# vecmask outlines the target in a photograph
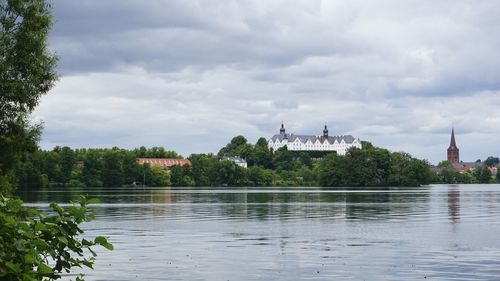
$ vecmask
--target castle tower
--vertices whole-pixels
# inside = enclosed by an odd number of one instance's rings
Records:
[[[450,144],[449,148],[447,150],[447,159],[450,164],[459,162],[459,150],[457,146],[456,145],[454,132],[454,128],[452,128],[452,130]]]
[[[326,124],[325,124],[323,132],[323,136],[324,138],[328,138],[328,129]]]
[[[283,135],[285,135],[285,130],[283,122],[282,122],[280,130],[280,134]]]

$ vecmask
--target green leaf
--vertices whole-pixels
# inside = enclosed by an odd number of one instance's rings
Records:
[[[5,263],[6,267],[10,269],[13,272],[17,274],[21,272],[21,266],[19,264],[15,264],[9,261]]]
[[[39,222],[35,222],[35,231],[45,231],[47,230],[47,226],[44,224]]]
[[[24,259],[25,263],[32,264],[36,261],[36,259],[33,255],[29,254],[26,254],[24,257]]]
[[[82,260],[82,263],[89,268],[93,269],[93,262],[88,260]]]
[[[67,238],[63,236],[60,236],[56,238],[58,239],[58,240],[65,245],[69,244],[68,243],[68,239]]]
[[[94,239],[94,241],[95,243],[100,245],[109,250],[113,250],[114,248],[112,244],[108,242],[106,238],[102,236],[99,236]]]
[[[94,245],[94,243],[85,239],[82,239],[82,245],[85,246],[90,246]]]
[[[55,203],[51,203],[50,206],[53,210],[59,214],[62,214],[64,211],[59,205]]]
[[[51,268],[45,264],[44,263],[40,263],[38,266],[38,267],[37,271],[42,274],[52,274],[53,272],[52,268]]]
[[[23,274],[23,279],[21,280],[32,281],[38,281],[37,279],[32,276],[28,274]]]
[[[101,200],[97,198],[91,198],[93,199],[89,199],[87,202],[87,204],[100,204],[101,202]]]

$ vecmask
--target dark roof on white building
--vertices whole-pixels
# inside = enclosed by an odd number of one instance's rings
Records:
[[[352,144],[355,140],[355,139],[352,135],[332,136],[325,137],[323,136],[306,135],[284,134],[276,134],[271,139],[274,143],[278,140],[281,142],[284,138],[288,139],[288,142],[293,142],[297,140],[295,139],[299,139],[302,143],[306,143],[309,139],[312,143],[315,143],[317,139],[318,140],[322,143],[323,143],[328,140],[328,143],[333,144],[336,140],[339,144],[343,139],[346,144]]]

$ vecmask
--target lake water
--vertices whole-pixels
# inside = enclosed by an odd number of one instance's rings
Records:
[[[115,245],[115,251],[99,250],[95,270],[85,270],[87,280],[406,280],[500,280],[500,185],[438,185],[420,188],[378,189],[364,190],[347,188],[343,189],[289,188],[204,189],[132,188],[77,190],[50,190],[19,192],[26,204],[44,210],[50,202],[66,203],[84,193],[101,199],[102,203],[94,207],[98,209],[97,220],[83,225],[87,236],[105,235]]]

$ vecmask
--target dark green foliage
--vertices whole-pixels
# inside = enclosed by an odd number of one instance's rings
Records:
[[[388,182],[388,185],[395,186],[418,186],[424,184],[428,184],[432,182],[435,177],[430,169],[429,164],[425,161],[413,158],[409,154],[405,153],[392,153],[391,158]]]
[[[243,168],[238,166],[232,162],[228,160],[223,160],[218,162],[217,168],[218,180],[218,185],[231,186],[244,186],[249,184],[246,180],[246,170]]]
[[[459,183],[465,183],[464,180],[464,178],[462,174],[449,168],[443,168],[440,173],[439,176],[439,182],[442,183],[454,184]]]
[[[492,175],[490,171],[487,167],[483,166],[479,166],[474,169],[473,174],[480,184],[481,183],[487,183],[491,182],[492,178]]]
[[[493,167],[499,164],[500,163],[500,159],[497,157],[495,157],[489,156],[484,162],[487,166],[492,167]]]
[[[103,162],[101,154],[98,150],[82,150],[84,156],[82,157],[83,165],[81,176],[81,180],[86,186],[93,187],[99,187],[103,186],[103,182],[101,178],[103,166]]]
[[[441,161],[440,164],[439,162],[437,167],[442,168],[447,168],[451,165],[450,164],[446,159],[445,161]]]
[[[483,183],[490,183],[492,180],[492,175],[488,168],[484,166],[478,166],[472,171],[457,171],[451,168],[452,167],[443,168],[439,171],[437,175],[437,179],[432,182],[438,183],[451,184],[457,184],[464,183],[462,184]]]
[[[229,186],[385,186],[415,186],[432,182],[434,174],[430,172],[428,162],[412,158],[408,153],[391,153],[387,150],[375,147],[365,141],[363,149],[351,149],[346,156],[339,156],[332,152],[324,153],[324,159],[312,157],[315,151],[289,151],[285,148],[279,149],[273,153],[268,149],[266,140],[262,138],[254,145],[248,144],[245,138],[235,137],[222,151],[238,157],[248,156],[248,169],[243,168],[219,155],[209,154],[192,154],[189,158],[193,166],[179,167],[175,166],[169,171],[147,165],[139,165],[136,160],[137,156],[149,155],[160,156],[167,152],[162,148],[125,150],[117,148],[105,149],[82,149],[72,150],[66,147],[57,147],[51,151],[37,151],[25,157],[16,170],[21,186],[28,188],[48,186],[109,187],[144,183],[149,186],[191,186],[206,187]],[[169,152],[172,156],[181,157],[174,152]]]
[[[218,156],[211,154],[194,154],[189,157],[192,165],[190,172],[192,179],[196,186],[219,186],[219,178],[218,167],[220,160]]]
[[[156,187],[161,187],[170,186],[171,184],[171,178],[170,173],[163,168],[158,166],[150,166],[146,164],[144,167],[145,173],[146,185]]]
[[[103,160],[102,177],[103,185],[109,187],[117,186],[121,186],[124,184],[123,167],[122,163],[121,154],[118,149],[114,149],[110,150],[106,150],[103,155]]]
[[[35,210],[23,207],[21,201],[0,196],[0,279],[5,281],[24,280],[53,280],[61,278],[61,274],[69,272],[72,268],[85,266],[92,268],[96,255],[92,248],[96,245],[100,245],[109,250],[113,250],[113,245],[109,243],[105,237],[97,236],[93,241],[78,237],[83,233],[79,225],[94,218],[94,214],[88,208],[88,204],[97,203],[96,199],[87,201],[83,196],[74,205],[64,209],[56,204],[50,204],[55,215],[50,216],[44,215]],[[81,275],[77,280],[83,280]]]
[[[425,161],[416,159],[405,153],[392,153],[385,149],[374,147],[369,143],[363,142],[363,149],[352,148],[347,152],[346,156],[338,156],[334,154],[327,155],[320,165],[319,172],[319,182],[321,186],[419,186],[423,184],[429,184],[432,179],[432,175],[429,164]]]
[[[137,162],[138,149],[132,150],[119,149],[115,147],[110,149],[79,149],[73,150],[67,147],[57,147],[50,151],[44,151],[38,150],[33,153],[26,154],[18,164],[16,168],[16,174],[20,187],[27,188],[34,188],[51,186],[106,187],[113,187],[134,184],[132,183],[141,184],[145,177],[147,186],[168,186],[170,182],[168,171],[161,172],[157,169],[152,170],[151,168],[140,165]],[[158,148],[148,149],[144,148],[145,154],[158,156],[164,154],[180,157],[178,154]]]
[[[182,186],[181,183],[186,183],[201,187],[212,187],[225,185],[230,186],[245,186],[249,184],[247,177],[247,170],[230,161],[221,159],[220,157],[212,154],[194,154],[189,157],[189,159],[193,165],[190,167],[185,167],[181,168],[175,167],[172,170],[172,184],[175,186]]]
[[[140,147],[140,148],[132,150],[136,158],[183,158],[174,151],[168,151],[166,150],[162,147],[157,147],[147,148],[143,146]]]
[[[349,186],[347,178],[347,170],[345,169],[346,163],[346,158],[338,156],[334,154],[330,154],[325,157],[321,163],[319,178],[319,182],[321,186]]]
[[[171,182],[172,186],[181,187],[195,186],[195,183],[193,179],[191,167],[185,166],[186,167],[173,166],[171,170]],[[207,186],[209,185],[204,185]]]
[[[38,103],[42,95],[46,94],[52,87],[57,78],[55,67],[57,59],[47,50],[47,43],[48,33],[52,23],[49,5],[42,0],[9,1],[1,0],[0,5],[0,156],[0,193],[8,193],[16,184],[13,168],[24,152],[35,150],[40,133],[41,125],[30,125],[28,117]]]
[[[267,169],[269,169],[273,168],[272,157],[273,159],[273,154],[269,149],[267,145],[267,140],[264,138],[259,138],[255,146],[253,151],[250,155],[247,160],[249,165],[252,166],[258,166],[263,167]]]
[[[244,154],[248,153],[248,146],[247,139],[243,136],[240,135],[235,137],[224,147],[219,151],[218,156],[222,157],[225,156],[239,156],[244,158]]]
[[[270,170],[257,166],[255,166],[248,168],[248,171],[247,171],[249,186],[258,186],[256,187],[265,186],[272,186],[275,180],[275,174]]]

